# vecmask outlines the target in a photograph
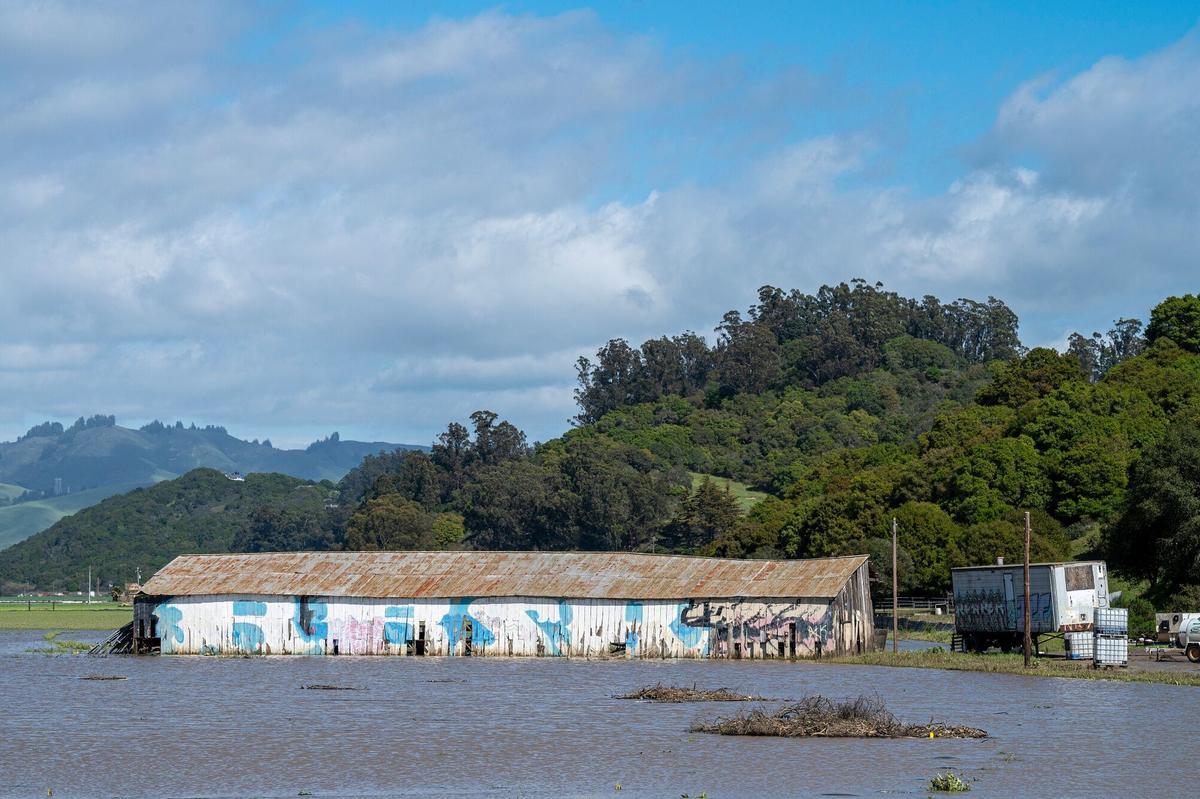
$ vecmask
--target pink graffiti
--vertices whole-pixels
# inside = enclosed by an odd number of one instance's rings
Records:
[[[385,618],[373,618],[368,621],[361,621],[353,617],[345,620],[342,626],[339,648],[343,653],[358,655],[373,654],[383,647]]]

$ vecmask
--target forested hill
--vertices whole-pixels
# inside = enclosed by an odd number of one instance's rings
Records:
[[[1170,297],[1155,308],[1148,326],[1134,319],[1117,319],[1107,334],[1073,335],[1067,353],[1021,346],[1015,314],[1001,301],[910,299],[860,281],[804,293],[765,287],[747,314],[726,313],[713,346],[692,332],[633,345],[616,339],[578,365],[579,427],[532,450],[518,430],[485,412],[472,417],[473,431],[453,422],[428,454],[369,459],[342,481],[344,504],[357,507],[346,528],[346,545],[357,549],[430,546],[429,534],[414,535],[412,520],[460,512],[467,546],[502,549],[661,549],[738,557],[807,557],[869,551],[884,580],[890,579],[889,526],[894,516],[901,526],[901,590],[928,594],[948,590],[950,566],[1021,559],[1023,511],[1032,512],[1036,559],[1106,556],[1127,583],[1127,597],[1144,593],[1163,607],[1194,607],[1200,598],[1200,297]],[[746,493],[727,490],[728,480],[768,494],[746,513]]]
[[[947,590],[950,566],[1020,558],[1023,511],[1034,516],[1034,557],[1044,560],[1100,554],[1134,587],[1166,608],[1200,603],[1200,297],[1171,297],[1155,308],[1146,331],[1137,320],[1119,319],[1107,334],[1073,335],[1066,353],[1020,345],[1016,316],[1000,301],[910,299],[857,281],[807,294],[766,287],[746,314],[727,313],[712,344],[691,332],[634,346],[616,339],[578,365],[579,424],[560,438],[531,448],[521,431],[486,410],[473,414],[468,427],[453,421],[429,451],[369,456],[338,483],[336,502],[313,519],[322,532],[310,540],[355,550],[447,547],[670,551],[743,557],[805,557],[868,551],[887,581],[890,520],[900,521],[902,591],[928,593]],[[293,516],[261,513],[231,545],[253,548],[305,538]],[[0,552],[0,581],[15,575]]]
[[[276,449],[269,441],[244,441],[230,435],[223,427],[152,423],[135,430],[117,425],[114,416],[99,415],[80,419],[69,427],[51,421],[35,426],[16,441],[0,443],[0,549],[47,527],[59,518],[111,495],[173,477],[203,466],[231,472],[279,472],[306,479],[339,479],[368,454],[413,447],[382,442],[342,441],[336,433],[301,450]]]

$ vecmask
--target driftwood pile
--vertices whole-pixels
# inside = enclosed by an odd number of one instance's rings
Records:
[[[921,738],[987,738],[987,732],[976,728],[936,723],[910,725],[898,721],[879,698],[862,697],[838,701],[817,695],[783,707],[772,714],[760,709],[737,717],[693,724],[690,731],[732,735],[794,737]]]
[[[770,701],[761,696],[741,694],[722,688],[714,690],[703,690],[697,689],[694,684],[692,688],[683,687],[657,685],[614,697],[620,699],[629,699],[668,703],[719,701]]]

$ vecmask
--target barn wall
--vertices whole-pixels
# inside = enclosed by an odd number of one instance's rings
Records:
[[[855,654],[875,650],[873,602],[871,598],[868,564],[863,564],[851,577],[832,603],[831,608],[834,651],[838,654]]]
[[[156,598],[152,607],[163,654],[333,654],[336,643],[339,654],[406,654],[424,624],[427,655],[463,655],[468,647],[464,631],[469,630],[471,655],[680,658],[809,656],[846,650],[847,631],[837,615],[846,607],[853,618],[864,612],[853,604],[859,600],[790,600],[631,601],[617,600],[561,600],[530,598],[431,600],[369,599],[241,595],[237,596]],[[871,618],[867,593],[866,624]]]

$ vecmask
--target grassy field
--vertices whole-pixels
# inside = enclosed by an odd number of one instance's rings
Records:
[[[1035,659],[1030,670],[1024,668],[1022,654],[995,654],[977,655],[956,653],[940,650],[924,652],[875,652],[858,655],[823,659],[817,663],[923,668],[1010,674],[1038,677],[1057,677],[1155,683],[1200,687],[1200,668],[1194,672],[1170,672],[1132,671],[1121,669],[1098,670],[1091,668],[1087,662],[1052,659]]]
[[[726,478],[689,471],[692,481],[693,490],[707,478],[720,487],[728,489],[732,494],[743,512],[747,511],[765,498],[767,494],[750,489],[746,484]]]
[[[14,499],[24,493],[26,489],[18,485],[4,483],[0,482],[0,498],[9,500]]]
[[[13,505],[0,508],[0,549],[13,545],[49,527],[62,518],[97,503],[106,498],[132,489],[142,483],[130,483],[102,487]],[[0,483],[0,492],[15,487]]]
[[[35,602],[31,611],[24,605],[0,605],[0,629],[49,630],[114,630],[132,620],[132,608],[114,603],[105,603],[57,605],[52,610],[49,604]]]

